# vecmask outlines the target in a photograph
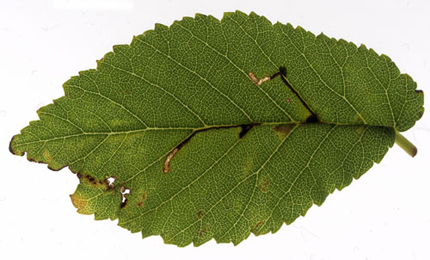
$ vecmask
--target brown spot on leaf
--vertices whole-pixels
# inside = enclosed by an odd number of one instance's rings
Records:
[[[290,132],[296,125],[294,124],[285,124],[283,125],[279,125],[272,127],[273,130],[282,137],[287,137]]]
[[[420,94],[418,95],[423,94],[423,91],[421,90],[415,90],[415,93]]]
[[[43,152],[43,156],[45,159],[46,160],[49,162],[51,162],[53,158],[50,154],[48,150],[46,150]]]
[[[204,215],[203,212],[203,210],[199,210],[197,213],[198,219],[202,219]]]
[[[262,225],[264,222],[264,220],[259,220],[261,221],[258,221],[254,227],[254,230],[258,230]]]
[[[206,229],[201,229],[199,232],[198,236],[200,237],[204,236],[203,235],[206,231]]]
[[[291,99],[290,98],[286,98],[286,102],[289,103],[291,103]]]
[[[145,199],[146,201],[147,194],[145,191],[142,195],[141,199],[137,204],[140,208],[144,203]]]
[[[90,176],[91,175],[87,175],[86,178],[88,181],[90,183],[94,185],[98,184],[97,183],[94,177]]]
[[[114,183],[116,179],[116,177],[114,176],[112,176],[103,180],[99,180],[92,176],[88,175],[84,175],[78,172],[76,176],[80,179],[81,183],[85,183],[88,185],[94,186],[96,188],[103,188],[107,191],[112,190],[114,190]]]
[[[260,185],[258,185],[258,187],[260,190],[261,191],[264,193],[268,191],[269,183],[270,182],[266,179],[265,179],[261,181]]]

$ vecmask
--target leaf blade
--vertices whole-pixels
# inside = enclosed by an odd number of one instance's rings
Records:
[[[54,171],[67,166],[80,177],[81,182],[71,198],[79,213],[95,215],[96,219],[119,219],[119,225],[134,232],[141,231],[144,236],[161,235],[166,242],[184,246],[192,243],[199,245],[213,238],[220,242],[238,243],[253,233],[260,234],[277,231],[283,223],[289,224],[302,215],[314,204],[321,205],[327,196],[336,189],[342,189],[380,160],[394,142],[395,132],[409,129],[423,114],[423,94],[415,90],[417,85],[408,75],[402,74],[387,57],[345,41],[337,41],[322,35],[316,36],[303,29],[277,23],[273,25],[262,16],[237,12],[226,14],[222,21],[202,15],[176,22],[170,27],[157,25],[155,29],[134,38],[132,44],[117,46],[100,61],[96,70],[84,71],[64,84],[65,96],[38,111],[40,121],[32,122],[11,140],[11,152],[20,155],[26,153],[30,160],[47,163]],[[287,70],[286,78],[295,90],[289,89],[278,75],[282,66]],[[260,85],[248,77],[249,73],[272,79]],[[322,122],[309,124],[310,109]],[[169,170],[165,171],[166,159],[176,148]],[[107,185],[107,179],[115,178],[113,186]],[[243,129],[250,130],[241,136]]]

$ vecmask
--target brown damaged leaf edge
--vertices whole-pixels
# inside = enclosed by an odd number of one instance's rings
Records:
[[[15,152],[15,151],[12,146],[12,144],[14,140],[15,136],[14,135],[11,139],[10,143],[9,144],[9,150],[12,154],[20,156],[22,156],[26,153],[24,152],[20,153],[20,154]],[[29,161],[31,160],[29,159],[28,159]]]
[[[47,168],[53,171],[59,171],[68,166],[69,165],[65,165],[60,168],[56,169],[52,168],[49,164],[49,162],[39,161],[36,160],[27,156],[27,160],[30,162],[34,162],[40,164],[47,164]],[[9,145],[9,151],[14,155],[21,156],[21,157],[25,155],[28,152],[24,151],[20,153],[17,153],[13,148],[12,144],[16,135],[12,137],[10,142]],[[71,171],[74,173],[76,172]]]
[[[80,181],[88,181],[86,182],[96,187],[105,187],[105,190],[108,191],[112,190],[115,188],[114,184],[109,182],[109,178],[112,178],[112,176],[103,180],[98,180],[92,176],[88,175],[83,175],[79,173],[76,173],[76,175]]]
[[[114,183],[116,179],[116,176],[111,176],[103,180],[98,180],[92,176],[87,174],[85,176],[78,171],[73,171],[69,165],[64,165],[57,169],[52,168],[49,162],[37,161],[33,158],[27,157],[28,161],[37,163],[42,164],[46,164],[48,169],[52,171],[59,171],[66,167],[68,167],[71,172],[75,174],[80,181],[85,181],[95,187],[105,187],[105,192],[114,191],[115,189]],[[70,196],[72,203],[78,210],[82,208],[83,200],[80,200],[72,194],[68,196]],[[9,144],[9,150],[12,154],[20,156],[24,156],[27,152],[25,151],[19,154],[13,148],[12,144],[16,136],[13,136]],[[127,202],[126,194],[122,193],[123,189],[128,189],[124,187],[121,187],[121,196],[122,200],[119,206],[120,209],[124,208]],[[111,183],[108,179],[112,178],[115,180]]]

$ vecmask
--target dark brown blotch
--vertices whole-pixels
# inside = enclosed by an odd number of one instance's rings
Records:
[[[316,123],[320,122],[320,120],[316,114],[314,113],[313,113],[306,119],[306,123]]]
[[[98,184],[97,183],[94,177],[93,177],[89,175],[86,176],[86,177],[88,181],[89,182],[94,185]]]
[[[197,213],[198,219],[202,219],[204,215],[203,210],[199,210]]]
[[[127,201],[126,197],[123,201],[121,201],[120,205],[120,209],[122,209],[126,206],[127,202]]]
[[[252,124],[244,124],[246,125],[241,125],[241,132],[239,134],[239,138],[241,139],[255,126]]]

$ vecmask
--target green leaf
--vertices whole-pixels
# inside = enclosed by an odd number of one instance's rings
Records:
[[[11,153],[19,155],[27,154],[28,160],[46,163],[53,171],[68,166],[81,180],[71,200],[81,214],[94,214],[96,219],[118,219],[119,225],[133,232],[142,232],[143,237],[160,234],[166,242],[184,246],[192,243],[199,245],[213,238],[217,241],[239,243],[252,233],[257,235],[277,231],[284,223],[291,224],[298,216],[303,216],[313,204],[321,205],[329,194],[347,186],[371,168],[374,162],[379,162],[395,141],[411,155],[416,155],[416,148],[399,133],[412,127],[423,114],[423,92],[416,89],[416,84],[407,74],[401,74],[393,62],[386,56],[342,40],[331,39],[322,34],[317,36],[299,27],[277,23],[273,25],[262,16],[227,12],[222,20],[197,14],[195,18],[185,18],[169,27],[157,24],[155,29],[135,37],[130,45],[117,46],[100,61],[96,70],[84,71],[64,84],[65,95],[37,111],[41,120],[32,122],[11,140]]]

